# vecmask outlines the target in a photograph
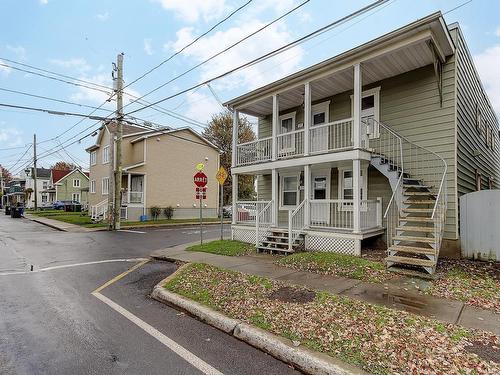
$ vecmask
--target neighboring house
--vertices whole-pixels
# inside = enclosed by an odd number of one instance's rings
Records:
[[[439,252],[457,252],[460,248],[458,197],[474,190],[500,188],[500,149],[498,120],[480,80],[458,24],[447,25],[439,11],[346,52],[227,102],[226,106],[236,112],[258,117],[258,137],[256,141],[238,145],[236,127],[233,128],[233,238],[254,243],[260,248],[272,251],[293,251],[301,246],[307,249],[359,255],[363,240],[385,234],[388,242],[387,265],[418,265],[430,273],[434,272]],[[248,202],[238,202],[238,175],[257,175],[258,197],[251,210]]]
[[[26,181],[24,177],[15,177],[7,183],[4,183],[4,195],[2,196],[3,206],[13,206],[19,204],[25,204],[25,183]]]
[[[47,190],[50,182],[50,174],[51,170],[43,168],[37,168],[37,193],[38,197],[37,202],[39,207],[44,205],[48,203],[48,193],[44,193],[45,190]],[[27,208],[34,208],[35,204],[35,187],[34,172],[34,168],[30,168],[25,171],[24,176],[26,180],[25,187],[26,190],[30,189],[31,193],[27,194],[26,200],[25,204]]]
[[[196,171],[195,166],[199,163],[205,163],[205,172],[208,177],[207,198],[204,202],[204,217],[216,217],[218,206],[218,185],[215,178],[219,165],[219,152],[217,148],[194,131],[189,128],[154,130],[132,125],[123,125],[122,161],[122,200],[121,215],[124,219],[136,221],[143,215],[151,217],[151,207],[174,207],[173,218],[195,218],[199,216],[199,203],[195,197],[195,186],[192,178]],[[116,123],[106,123],[100,130],[95,144],[87,149],[90,155],[90,190],[89,197],[91,208],[91,215],[96,221],[106,217],[108,204],[113,192],[111,169],[112,139],[111,135],[115,133]]]
[[[88,172],[85,172],[78,168],[71,170],[61,170],[51,169],[51,175],[48,189],[43,192],[49,196],[48,201],[49,203],[53,203],[56,201],[76,201],[82,204],[83,208],[86,209],[88,204],[89,177]]]

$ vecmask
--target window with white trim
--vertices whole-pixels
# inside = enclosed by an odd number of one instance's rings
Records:
[[[338,180],[339,192],[339,199],[343,199],[350,200],[354,199],[353,173],[352,168],[339,168]],[[367,199],[367,178],[364,177],[367,176],[368,167],[360,169],[360,191],[361,195],[360,200],[364,200]]]
[[[96,151],[92,151],[90,154],[90,165],[92,166],[97,164],[97,153]]]
[[[42,183],[42,187],[44,190],[48,188],[48,181],[43,181]]]
[[[48,199],[47,195],[45,194],[44,193],[41,197],[42,204],[43,203],[47,203]]]
[[[110,147],[108,144],[106,147],[105,145],[103,149],[102,162],[104,164],[109,163],[110,153]]]
[[[299,196],[299,176],[295,174],[293,175],[282,175],[280,183],[280,209],[291,209],[295,208],[298,204]]]
[[[72,193],[72,201],[79,202],[80,204],[80,193]]]
[[[81,182],[80,179],[73,179],[73,187],[76,187],[77,188],[81,186]]]
[[[90,193],[95,193],[96,187],[96,182],[95,180],[91,180],[90,183],[89,189]]]
[[[104,177],[102,180],[102,195],[108,195],[109,193],[109,179],[108,177]]]

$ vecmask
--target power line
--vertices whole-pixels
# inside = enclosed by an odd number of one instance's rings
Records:
[[[77,103],[68,101],[62,99],[58,99],[40,95],[30,93],[26,92],[9,89],[0,87],[1,92],[2,91],[9,92],[26,96],[33,97],[46,100],[68,104],[86,108],[97,109],[104,111],[110,112],[114,112],[113,111],[106,109],[102,108],[98,108],[93,106]]]
[[[70,112],[59,111],[41,108],[32,107],[16,105],[3,103],[0,103],[0,106],[4,107],[21,109],[26,110],[42,112],[53,115],[70,116],[74,116],[87,118],[92,119],[104,120],[107,118],[105,117],[88,115]]]
[[[458,9],[468,4],[469,3],[470,3],[474,0],[469,0],[443,13],[443,15],[445,15]]]
[[[208,34],[220,25],[229,19],[235,14],[250,4],[254,0],[250,0],[245,3],[233,11],[223,19],[215,24],[209,29],[197,37],[192,41],[158,64],[134,80],[125,86],[124,89],[128,87],[146,76],[166,63],[175,57],[194,44],[202,38]]]
[[[20,157],[13,165],[8,168],[9,169],[13,169],[21,160],[28,152],[31,149],[32,145],[30,145]]]
[[[104,93],[108,95],[110,94],[109,92],[98,88],[69,81],[54,77],[28,70],[2,63],[0,63],[0,66],[2,66],[16,70],[35,75],[49,79],[61,82],[72,85],[86,88]]]
[[[294,41],[241,65],[226,72],[176,93],[154,102],[150,105],[128,112],[128,115],[132,114],[163,102],[188,92],[196,88],[207,84],[243,69],[256,64],[267,59],[294,47],[318,35],[320,35],[330,30],[335,27],[345,23],[352,19],[373,9],[390,0],[378,0],[371,4],[338,20],[333,22],[302,37]],[[185,74],[185,72],[160,86],[157,89],[162,87]]]
[[[179,78],[180,78],[208,62],[238,45],[267,28],[279,21],[303,6],[311,0],[306,0],[292,9],[258,29],[247,35],[231,45],[213,55],[194,66],[159,86],[148,92],[140,97],[141,99],[153,93]],[[163,101],[159,101],[152,104],[155,105],[160,103]],[[133,113],[137,111],[136,110],[128,113]],[[207,81],[203,83],[204,84],[211,81]],[[142,109],[150,107],[151,106],[147,106]],[[130,105],[130,103],[125,106],[126,107]],[[203,85],[201,84],[194,87]]]

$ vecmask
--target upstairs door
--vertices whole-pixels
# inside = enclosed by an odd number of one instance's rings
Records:
[[[328,226],[330,221],[330,204],[325,201],[330,199],[330,170],[321,171],[313,172],[311,178],[311,199],[318,201],[325,200],[324,204],[318,203],[313,204],[310,215],[311,215],[311,226]]]
[[[295,154],[295,112],[284,115],[279,117],[280,125],[278,140],[278,155],[283,157]]]
[[[361,120],[367,124],[368,124],[368,135],[369,139],[379,138],[379,123],[378,125],[379,117],[379,88],[374,89],[363,92],[362,96],[361,107]]]
[[[311,110],[312,116],[311,120],[310,141],[310,152],[314,153],[317,152],[323,152],[328,150],[329,133],[328,126],[323,126],[329,122],[329,106],[330,102],[320,103],[312,106]]]

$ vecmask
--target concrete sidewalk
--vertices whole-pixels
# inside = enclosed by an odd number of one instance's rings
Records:
[[[24,216],[25,218],[30,220],[50,227],[57,230],[66,232],[81,233],[92,232],[105,230],[107,229],[103,227],[95,228],[87,228],[82,226],[69,223],[44,217],[42,217],[25,213]]]
[[[197,262],[209,264],[227,269],[261,276],[297,285],[302,285],[315,290],[323,290],[336,294],[343,295],[366,302],[401,310],[470,328],[479,329],[500,334],[500,315],[489,311],[465,305],[463,302],[422,295],[417,291],[416,286],[427,282],[417,279],[402,277],[383,284],[369,283],[354,279],[342,278],[295,270],[275,265],[274,263],[278,258],[274,256],[258,254],[254,255],[234,257],[218,255],[200,252],[189,252],[184,249],[192,244],[185,244],[157,251],[150,255],[154,258],[172,261]]]

